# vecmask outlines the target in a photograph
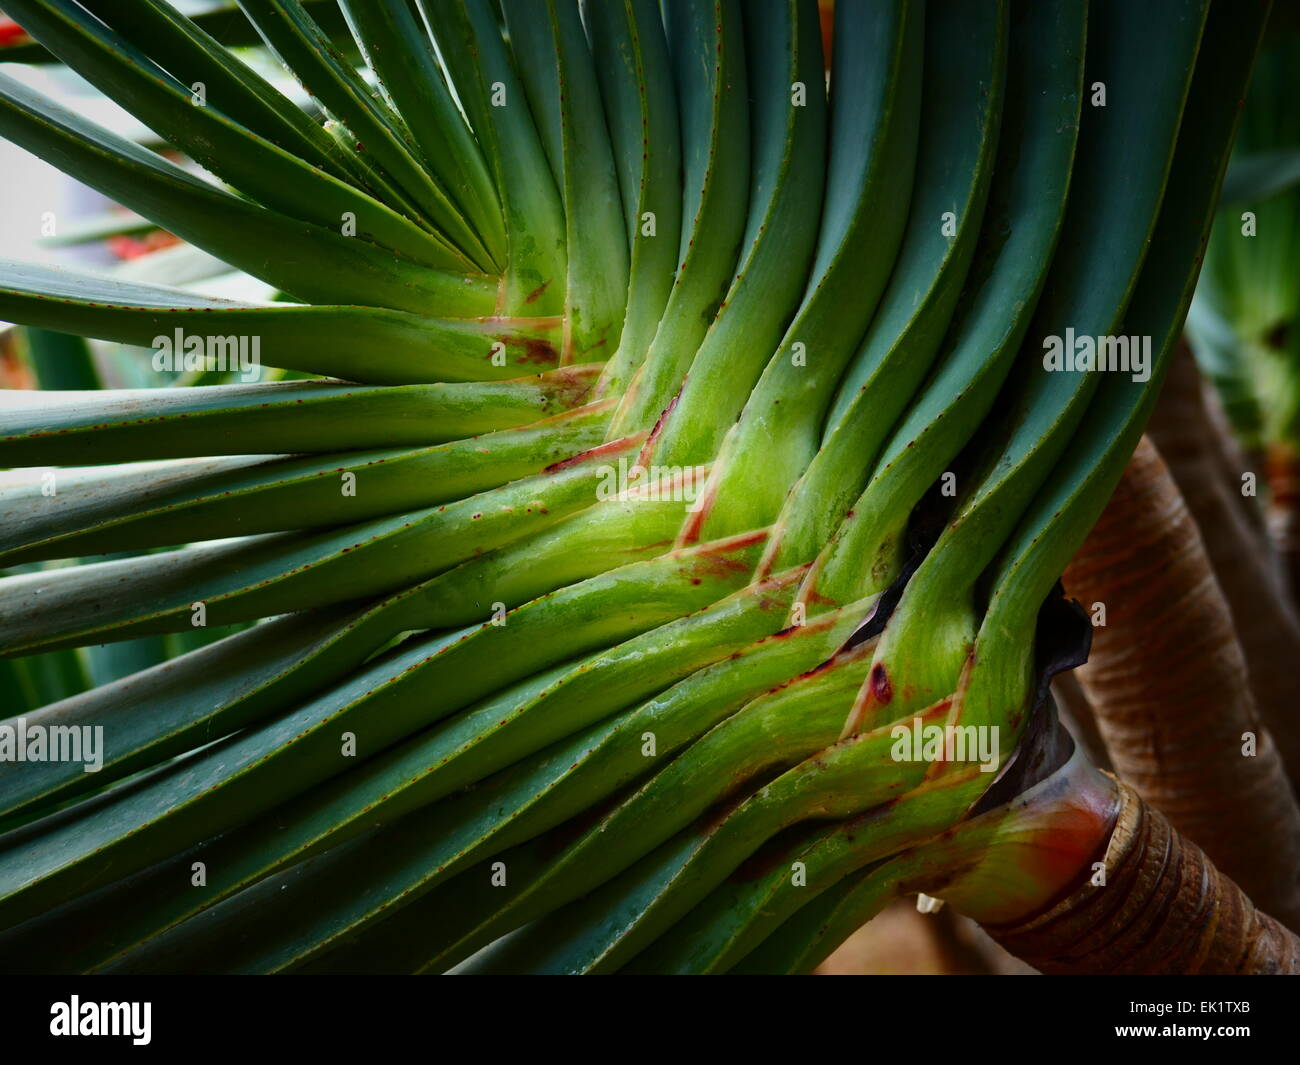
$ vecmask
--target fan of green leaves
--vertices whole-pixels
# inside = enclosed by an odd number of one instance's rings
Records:
[[[103,762],[0,762],[0,955],[8,968],[113,971],[801,971],[888,899],[881,870],[962,822],[1011,759],[1039,704],[1035,629],[1060,572],[1100,511],[1141,432],[1186,308],[1267,4],[1175,0],[837,0],[830,56],[811,0],[340,0],[356,48],[342,46],[299,0],[239,0],[243,15],[314,102],[308,112],[165,0],[6,0],[5,9],[51,54],[136,116],[194,167],[135,144],[0,74],[0,133],[279,295],[264,304],[8,261],[0,269],[0,319],[137,346],[234,350],[242,339],[300,379],[132,390],[7,392],[0,401],[0,465],[23,473],[0,497],[0,648],[15,663],[200,627],[230,635],[50,705],[5,707],[8,728],[103,726]],[[1044,338],[1075,335],[1151,337],[1149,375],[1044,368]],[[994,764],[896,760],[894,725],[916,721],[994,729]]]

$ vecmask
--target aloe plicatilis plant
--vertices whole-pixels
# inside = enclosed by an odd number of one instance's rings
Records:
[[[1269,4],[1186,0],[838,0],[829,15],[809,0],[340,0],[350,42],[301,0],[239,0],[261,43],[311,97],[304,107],[165,0],[6,0],[30,59],[58,59],[132,114],[199,170],[92,122],[0,72],[0,134],[275,294],[261,301],[11,261],[0,268],[0,319],[150,349],[161,364],[236,352],[289,375],[162,388],[8,391],[0,402],[0,465],[44,472],[4,494],[0,642],[16,681],[73,650],[210,629],[220,637],[58,700],[6,713],[12,751],[0,773],[0,952],[11,969],[106,972],[807,972],[891,899],[920,892],[946,900],[1044,971],[1296,971],[1294,912],[1264,914],[1139,792],[1094,768],[1057,723],[1046,682],[1085,655],[1088,626],[1056,587],[1133,455],[1178,345]],[[57,728],[103,730],[97,764],[26,756]],[[1124,354],[1122,366],[1079,357],[1078,339]]]

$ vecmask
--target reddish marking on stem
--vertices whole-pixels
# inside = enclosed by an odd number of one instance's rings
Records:
[[[714,556],[728,555],[740,551],[764,541],[767,535],[767,530],[761,529],[740,534],[708,544],[698,549],[694,548],[689,549],[696,557],[703,558]]]
[[[543,473],[553,473],[588,461],[595,458],[612,457],[638,446],[642,439],[642,434],[635,434],[616,440],[607,442],[554,463],[544,468]]]
[[[823,606],[829,608],[836,608],[841,604],[832,597],[819,593],[814,586],[801,594],[801,601],[807,606]],[[875,607],[873,607],[871,612],[864,621],[868,620],[874,615]]]
[[[525,300],[526,304],[534,302],[540,298],[550,284],[550,280],[544,282],[538,287],[528,294]]]
[[[696,556],[695,572],[711,579],[720,581],[736,574],[748,572],[750,567],[743,557],[737,557],[740,552],[732,551],[708,551]],[[692,580],[695,585],[701,580],[697,577]]]
[[[878,663],[872,667],[870,681],[871,694],[877,703],[888,704],[892,699],[892,688],[884,664]]]
[[[549,373],[543,383],[548,391],[544,393],[543,408],[549,410],[552,400],[556,400],[565,407],[573,408],[585,398],[598,376],[599,368],[583,367],[566,367]]]
[[[611,411],[617,400],[612,397],[607,400],[598,400],[585,405],[564,410],[559,413],[540,420],[537,424],[544,424],[554,426],[590,417],[596,411]],[[489,449],[484,448],[483,453],[487,453]]]
[[[548,365],[556,365],[559,361],[559,354],[550,342],[540,338],[515,338],[515,345],[523,349],[518,358],[519,363],[532,363]]]
[[[679,389],[659,416],[648,436],[638,461],[642,466],[650,466],[652,453],[664,425],[667,419],[677,404],[681,393]]]
[[[708,478],[705,482],[703,495],[696,502],[696,509],[688,514],[680,532],[677,540],[679,546],[688,546],[697,542],[702,534],[704,524],[711,512],[716,498],[715,493],[709,490],[709,481],[713,478]]]

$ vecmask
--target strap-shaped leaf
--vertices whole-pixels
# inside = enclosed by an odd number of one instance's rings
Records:
[[[56,495],[46,494],[34,476],[27,485],[7,488],[0,483],[0,504],[11,519],[0,533],[0,567],[38,559],[71,557],[350,523],[462,499],[530,475],[601,443],[610,402],[562,416],[558,420],[416,450],[354,451],[312,457],[264,459],[185,460],[134,467],[58,471]]]
[[[496,302],[496,280],[481,276],[444,273],[332,230],[286,217],[233,196],[193,176],[168,161],[53,103],[7,76],[0,73],[0,134],[35,152],[77,178],[235,266],[307,301],[396,307],[419,313],[490,314]]]
[[[109,393],[44,394],[22,391],[0,391],[0,464],[11,467],[146,461],[165,455],[177,457],[221,455],[283,454],[435,444],[525,424],[571,409],[582,400],[597,370],[572,366],[534,377],[501,382],[418,385],[383,388],[328,382],[286,382],[195,388],[120,390]]]
[[[869,920],[891,900],[934,882],[944,870],[980,859],[1001,833],[1004,841],[1043,829],[1032,820],[1035,809],[1054,800],[1068,804],[1082,778],[1098,773],[1078,749],[1063,767],[1010,802],[970,819],[934,839],[882,861],[874,862],[823,890],[772,931],[766,910],[758,918],[767,937],[727,969],[735,973],[787,974],[812,972],[846,937]],[[924,792],[900,800],[913,805],[926,800]],[[782,906],[770,911],[774,919],[784,915]]]
[[[317,862],[308,879],[332,893],[330,904],[313,907],[312,931],[318,938],[315,955],[346,927],[348,939],[308,967],[352,971],[404,971],[445,967],[447,957],[459,958],[484,941],[478,922],[495,908],[488,898],[475,897],[473,916],[450,902],[461,899],[463,877],[443,888],[441,883],[470,864],[548,831],[644,775],[648,768],[660,769],[703,734],[753,700],[831,657],[871,605],[863,602],[804,626],[759,640],[731,660],[700,670],[629,712],[537,754],[467,792],[448,799],[380,833],[375,848],[393,856],[380,871],[370,866],[382,889],[362,898],[355,889],[360,853]],[[543,896],[547,888],[522,878],[524,894],[510,892],[511,905],[519,905],[529,892]],[[291,893],[303,877],[291,872],[281,878]],[[330,927],[329,939],[315,930]],[[650,735],[654,741],[652,754],[646,744]],[[753,594],[761,585],[736,595]],[[799,576],[794,570],[781,581]]]
[[[176,765],[145,787],[127,790],[71,819],[35,828],[0,855],[0,921],[9,926],[83,892],[146,867],[214,833],[220,833],[350,767],[339,746],[340,731],[353,730],[367,752],[378,752],[393,742],[482,696],[580,653],[635,635],[715,599],[720,562],[737,585],[744,581],[746,555],[752,565],[758,542],[753,537],[656,559],[568,587],[521,610],[507,626],[484,624],[464,633],[426,639],[398,649],[300,709]],[[420,663],[436,663],[441,682],[428,686]]]
[[[1033,624],[1042,602],[1107,503],[1149,418],[1180,333],[1181,322],[1189,306],[1239,111],[1234,102],[1220,91],[1223,84],[1242,84],[1255,57],[1269,5],[1254,1],[1231,13],[1212,4],[1186,105],[1198,120],[1182,124],[1166,191],[1154,229],[1151,246],[1124,317],[1122,334],[1150,337],[1152,358],[1149,381],[1137,382],[1125,374],[1108,374],[1050,479],[1037,493],[1006,542],[991,575],[994,583],[988,612],[981,625],[976,654],[1012,665],[993,676],[988,668],[974,670],[968,699],[985,718],[992,707],[1025,705],[1031,694],[1026,676],[1032,674],[1032,650],[1006,646]]]
[[[651,630],[608,650],[543,672],[473,707],[289,805],[271,822],[253,825],[227,837],[209,859],[224,872],[201,899],[156,900],[172,917],[219,900],[260,875],[354,836],[364,828],[390,823],[400,814],[428,804],[560,738],[576,732],[669,685],[686,674],[745,649],[754,638],[770,632],[780,612],[767,609],[768,596],[781,594],[780,587],[772,585],[740,591],[710,608]],[[289,880],[295,894],[306,884],[302,877],[292,874],[240,895],[204,920],[128,959],[127,964],[152,966],[154,953],[171,954],[175,939],[189,941],[258,907],[257,900],[277,897]],[[343,903],[353,920],[349,932],[368,908],[408,901],[406,894],[354,893],[349,906],[337,889],[338,872],[330,874],[330,904],[320,897],[313,906],[334,935],[343,933],[333,909]],[[303,951],[300,936],[269,935],[261,949],[277,952],[276,968]],[[430,835],[409,822],[399,833],[411,841],[405,853]],[[754,675],[737,675],[737,682],[754,686]],[[803,644],[827,640],[825,628]],[[307,953],[318,953],[327,943],[317,940]],[[684,602],[699,602],[697,585]],[[359,869],[347,860],[347,875],[353,878]],[[781,583],[791,593],[794,575]],[[418,864],[404,860],[399,864],[411,870]]]
[[[341,6],[366,59],[409,130],[425,164],[437,177],[477,232],[497,269],[505,266],[506,238],[501,206],[488,166],[452,95],[434,55],[428,35],[417,19],[409,0],[342,0]]]
[[[640,365],[657,330],[675,278],[682,208],[679,180],[681,151],[676,99],[664,32],[657,0],[632,0],[624,4],[595,4],[584,8],[621,192],[630,257],[627,305],[618,349],[609,358],[601,384],[602,394],[620,394],[632,373]]]
[[[188,17],[195,27],[212,36],[213,40],[228,48],[244,48],[260,46],[261,39],[254,28],[246,19],[232,16],[232,11],[223,3],[212,8],[199,11]],[[337,7],[336,0],[302,0],[304,7],[335,42],[348,42],[347,26]],[[17,44],[0,46],[0,61],[37,64],[57,62],[56,58],[39,44],[23,39]]]
[[[201,14],[184,16],[165,0],[142,0],[127,9],[112,0],[87,0],[81,5],[169,71],[183,85],[191,87],[200,82],[213,101],[220,100],[220,110],[248,129],[313,166],[341,178],[347,172],[332,155],[330,141],[316,121],[226,47],[213,34],[222,30]],[[227,24],[242,24],[247,34],[256,41],[256,31],[244,20],[228,17]],[[322,4],[308,0],[309,9],[319,19]]]
[[[491,168],[504,211],[507,237],[507,263],[503,309],[505,313],[561,314],[564,306],[563,280],[566,275],[565,227],[562,200],[551,175],[525,95],[507,51],[491,0],[419,0],[420,8],[434,35],[460,101]]]
[[[1030,325],[1060,235],[1073,163],[1081,102],[1087,6],[1074,0],[1050,0],[1012,21],[1007,88],[986,226],[965,293],[935,370],[883,447],[869,481],[832,537],[816,520],[833,510],[806,505],[816,483],[827,492],[826,453],[820,451],[784,506],[777,534],[783,543],[775,565],[785,565],[813,550],[822,553],[802,600],[815,611],[813,590],[831,602],[856,590],[885,588],[902,568],[907,517],[977,429],[1004,383]]]
[[[1007,64],[1007,12],[989,4],[981,9],[968,6],[960,11],[938,10],[927,40],[926,79],[916,179],[908,225],[892,276],[861,347],[846,368],[826,419],[823,442],[782,509],[791,541],[800,543],[789,562],[805,562],[829,538],[863,485],[891,428],[921,387],[947,331],[972,262],[985,214],[1000,134]],[[961,51],[960,40],[976,59],[968,63],[945,62],[938,57]]]
[[[816,255],[802,304],[719,451],[719,476],[747,486],[734,494],[726,521],[742,528],[751,516],[757,525],[773,520],[786,493],[816,451],[821,435],[821,413],[840,374],[861,339],[893,268],[911,200],[919,125],[926,19],[922,6],[909,0],[872,3],[851,0],[836,7],[827,182]],[[705,501],[683,534],[684,540],[699,534],[713,514],[712,498],[721,492],[721,484],[706,487]],[[780,448],[769,447],[773,438],[783,441]]]
[[[620,969],[682,918],[767,841],[805,820],[840,818],[894,799],[920,783],[924,764],[894,762],[888,755],[896,740],[888,723],[797,765],[742,800],[723,815],[687,829],[585,899],[548,916],[496,950],[471,971],[611,972]],[[796,752],[802,740],[807,754],[828,742],[823,730],[819,744],[809,710],[801,722],[801,735],[789,745]],[[872,847],[888,847],[888,832],[861,844],[858,851],[865,861],[875,856]],[[843,699],[846,685],[840,684],[824,693],[824,700]],[[967,776],[980,777],[978,766],[962,769]],[[833,720],[821,719],[822,730],[835,728]],[[932,833],[935,826],[924,826],[923,835]]]
[[[414,200],[429,223],[486,272],[493,262],[482,242],[439,183],[418,160],[390,112],[380,106],[361,79],[298,0],[239,0],[240,7],[257,27],[267,45],[329,112],[342,121],[401,189]]]
[[[442,270],[474,270],[473,265],[449,244],[342,181],[233,120],[223,108],[222,85],[203,86],[203,96],[196,105],[189,75],[183,83],[154,62],[163,57],[146,55],[70,0],[50,0],[44,3],[21,0],[11,6],[30,31],[105,94],[129,106],[133,114],[217,176],[263,204],[287,216],[301,218],[338,231],[351,219],[356,235]],[[279,110],[290,110],[286,99]],[[170,62],[181,62],[180,57],[167,57]]]
[[[545,866],[521,869],[517,888],[491,905],[501,913],[478,938],[501,934],[531,918],[550,914],[500,946],[487,966],[525,972],[537,968],[558,972],[609,970],[628,958],[652,921],[665,920],[655,901],[662,892],[666,908],[674,895],[674,875],[714,848],[737,847],[730,836],[736,805],[766,793],[760,785],[764,774],[783,769],[831,743],[838,732],[845,701],[868,670],[870,642],[817,670],[755,700],[718,725],[600,819]],[[602,884],[579,906],[570,902],[589,891],[593,881]],[[716,771],[721,763],[734,768],[725,777]],[[700,817],[718,803],[716,817]]]
[[[763,853],[766,868],[755,877],[735,878],[721,884],[667,935],[661,937],[634,958],[622,971],[633,973],[719,972],[727,970],[802,906],[814,905],[819,894],[865,867],[871,867],[887,856],[943,832],[978,798],[985,782],[970,774],[948,774],[936,784],[918,787],[887,807],[827,828],[814,826],[794,838],[778,840]],[[789,870],[798,861],[805,874],[795,884]]]
[[[592,505],[609,462],[633,454],[644,440],[634,437],[538,475],[454,503],[311,533],[282,533],[181,550],[162,560],[152,555],[0,579],[0,645],[7,653],[25,653],[187,628],[194,624],[219,625],[381,595],[405,587],[552,524],[564,516]],[[122,599],[119,588],[130,584],[134,595]]]
[[[100,769],[86,774],[82,762],[54,761],[0,766],[0,824],[6,824],[85,791],[94,789],[213,741],[290,706],[350,672],[387,639],[381,626],[365,625],[369,615],[359,610],[333,609],[275,619],[108,684],[61,699],[27,713],[25,727],[33,728],[51,725],[102,727],[106,730]],[[17,659],[18,665],[34,659]]]
[[[1039,494],[1006,547],[996,571],[992,599],[962,683],[962,708],[957,720],[976,724],[1005,719],[1006,709],[1027,706],[1033,690],[1032,633],[1039,604],[1112,491],[1158,392],[1158,385],[1189,300],[1199,252],[1204,240],[1238,109],[1218,89],[1223,83],[1240,83],[1254,55],[1265,7],[1261,4],[1246,19],[1229,24],[1220,9],[1212,11],[1188,96],[1187,109],[1200,117],[1196,123],[1183,123],[1149,258],[1145,262],[1125,318],[1124,328],[1156,339],[1158,358],[1146,383],[1115,374],[1104,382],[1085,415],[1077,451],[1067,450],[1059,471]],[[809,868],[849,871],[863,849],[831,836],[807,854]],[[871,897],[866,880],[856,891]],[[1023,715],[1012,717],[1014,730]]]
[[[734,0],[672,0],[665,6],[665,24],[679,108],[683,175],[682,229],[678,252],[678,275],[650,350],[628,386],[610,429],[612,436],[653,427],[675,392],[733,280],[746,223],[752,164],[747,75],[740,7]]]
[[[169,368],[187,360],[202,368],[209,356],[226,364],[222,368],[250,374],[261,363],[353,380],[381,383],[506,379],[557,364],[561,325],[557,319],[439,318],[378,307],[237,303],[169,288],[32,264],[0,261],[0,315],[23,324],[70,330],[154,349],[155,361],[164,356]]]
[[[744,23],[747,60],[765,75],[754,79],[750,108],[752,155],[748,219],[734,278],[681,384],[677,401],[660,431],[653,454],[663,463],[711,460],[722,437],[734,421],[803,296],[818,234],[807,220],[820,215],[825,179],[826,96],[823,90],[821,31],[816,5],[802,0],[762,0],[744,5]]]
[[[1086,110],[1064,236],[1073,253],[1056,259],[1022,356],[1015,390],[1009,400],[1016,416],[991,427],[969,486],[937,543],[912,577],[881,639],[877,665],[896,691],[906,688],[913,706],[924,706],[955,691],[979,623],[975,602],[977,577],[992,560],[1073,436],[1102,378],[1121,375],[1045,366],[1046,338],[1121,335],[1124,311],[1135,287],[1163,197],[1203,28],[1205,11],[1170,0],[1167,9],[1111,4],[1091,9],[1088,79],[1101,80],[1133,102],[1131,107]],[[1142,161],[1129,169],[1128,195],[1110,198],[1095,184],[1140,143],[1145,144]],[[1166,70],[1153,72],[1149,52],[1159,38]],[[864,711],[874,697],[865,691],[856,711]]]
[[[594,67],[576,0],[504,0],[503,7],[513,55],[565,206],[567,261],[565,362],[607,358],[618,346],[628,291],[629,262],[620,191]]]

